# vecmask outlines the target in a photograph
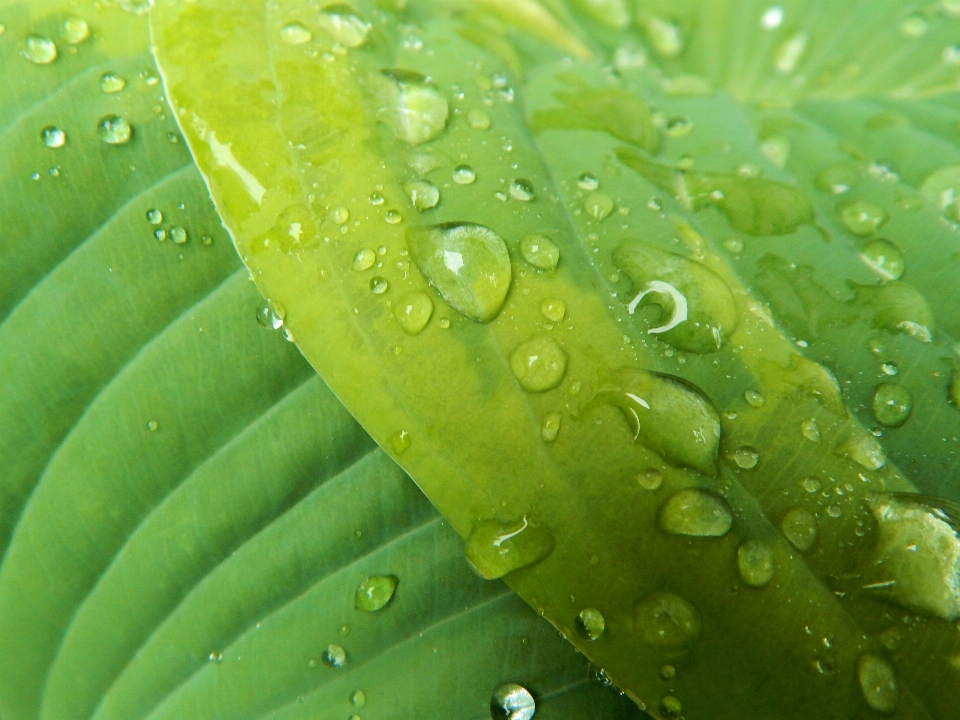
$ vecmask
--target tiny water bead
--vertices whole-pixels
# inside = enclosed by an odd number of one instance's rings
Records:
[[[187,242],[188,238],[188,233],[182,226],[173,226],[169,232],[170,239],[177,244],[183,244]]]
[[[587,640],[594,641],[598,639],[604,632],[606,625],[606,621],[600,610],[592,607],[589,607],[582,610],[576,617],[575,623],[578,633]]]
[[[550,238],[540,233],[532,233],[523,237],[520,243],[521,255],[526,262],[539,269],[549,271],[555,270],[560,259],[560,250]]]
[[[368,248],[364,248],[357,252],[353,259],[352,264],[353,270],[360,272],[364,271],[372,267],[375,264],[377,256],[374,250]]]
[[[677,595],[665,592],[656,592],[639,600],[634,607],[634,629],[645,643],[656,646],[680,649],[693,644],[701,637],[702,623],[699,611],[686,600]]]
[[[90,31],[88,23],[82,18],[74,16],[65,19],[62,25],[61,36],[68,44],[75,45],[81,43],[90,37]]]
[[[739,546],[737,554],[738,569],[742,580],[748,585],[755,587],[761,587],[769,583],[774,574],[774,552],[772,546],[765,542],[757,540],[749,540]]]
[[[873,400],[873,408],[874,416],[881,425],[894,428],[901,427],[910,417],[913,407],[913,398],[909,390],[901,385],[894,383],[882,383],[876,387]]]
[[[800,429],[801,434],[808,440],[815,443],[819,443],[821,438],[820,430],[816,420],[812,418],[801,422]]]
[[[389,284],[387,280],[380,276],[374,276],[369,282],[369,287],[372,293],[376,295],[384,294],[389,288]]]
[[[531,693],[523,686],[513,683],[506,683],[497,688],[490,701],[490,712],[493,720],[532,720],[536,710],[536,703]]]
[[[878,205],[869,201],[857,201],[844,206],[841,211],[841,218],[845,226],[854,234],[860,236],[868,236],[873,234],[889,219],[886,211]]]
[[[268,329],[276,330],[282,327],[285,319],[285,310],[283,306],[269,299],[264,299],[258,306],[256,312],[256,318],[261,327]]]
[[[440,193],[438,188],[432,183],[426,180],[416,180],[405,183],[403,187],[411,202],[415,208],[422,211],[436,207],[440,199]]]
[[[379,575],[369,577],[360,583],[355,592],[355,605],[356,609],[368,612],[378,611],[388,604],[393,597],[399,582],[398,578],[393,575]]]
[[[152,208],[147,211],[145,215],[148,222],[152,225],[160,225],[163,221],[163,216],[162,211],[156,208]]]
[[[894,244],[888,240],[882,239],[876,239],[866,244],[860,254],[860,259],[885,280],[899,280],[905,272],[905,259],[901,250]]]
[[[30,35],[25,39],[24,46],[20,51],[22,56],[31,62],[42,65],[50,64],[57,59],[58,53],[56,44],[48,38],[38,35]]]
[[[545,442],[553,442],[558,437],[562,421],[562,416],[556,412],[545,415],[541,423],[541,436]]]
[[[111,114],[101,118],[97,125],[97,131],[98,135],[102,141],[110,145],[122,145],[130,142],[132,135],[132,128],[127,120],[121,116]]]
[[[876,712],[887,714],[891,714],[895,712],[899,703],[900,693],[894,669],[887,661],[876,655],[865,653],[858,658],[857,668],[860,685],[864,699],[869,707]]]
[[[754,448],[747,446],[736,449],[732,455],[735,464],[742,469],[752,469],[756,467],[760,459],[759,454]]]
[[[291,22],[282,27],[279,34],[282,42],[289,45],[301,45],[309,42],[312,38],[312,33],[302,24],[298,22]]]
[[[49,148],[62,148],[66,143],[66,135],[64,131],[58,127],[54,126],[48,126],[41,130],[40,136],[44,145]]]
[[[559,323],[565,318],[565,303],[558,299],[546,299],[541,304],[541,312],[546,319],[554,323]]]
[[[461,185],[466,185],[474,183],[476,179],[476,173],[471,166],[463,164],[455,167],[452,172],[452,178],[455,183]]]
[[[526,515],[519,520],[504,522],[493,520],[484,520],[475,524],[465,544],[465,554],[469,563],[480,576],[486,579],[497,579],[515,570],[532,565],[542,560],[552,552],[555,542],[552,533],[544,526],[532,523]]]
[[[431,298],[424,292],[414,292],[404,297],[395,307],[393,311],[396,318],[402,329],[407,335],[414,336],[420,333],[427,325],[432,315],[434,307]]]
[[[744,398],[748,404],[755,408],[762,407],[765,403],[765,397],[759,392],[752,390],[747,390],[744,394]]]
[[[445,130],[449,112],[449,105],[446,97],[427,77],[414,71],[396,68],[382,70],[381,98],[382,104],[377,114],[378,119],[390,128],[398,138],[414,146],[427,142],[439,136]]]
[[[511,370],[523,389],[532,393],[544,392],[559,386],[566,372],[568,354],[550,337],[541,335],[530,339],[518,346],[511,355],[509,361]]]
[[[584,199],[584,209],[590,217],[600,223],[611,214],[614,208],[615,203],[611,197],[603,193],[597,192],[593,192]]]
[[[324,8],[319,15],[318,24],[325,31],[338,43],[347,48],[356,48],[363,44],[370,30],[370,24],[364,21],[349,5],[337,3]]]
[[[156,420],[150,419],[146,424],[146,428],[151,432],[155,432],[159,428],[159,424]]]
[[[125,78],[113,72],[106,72],[101,75],[99,83],[101,89],[104,93],[111,94],[119,92],[125,88],[126,84]]]
[[[355,707],[363,707],[366,703],[366,699],[364,691],[359,688],[351,693],[349,699],[351,704]]]
[[[480,109],[471,109],[467,114],[467,121],[471,128],[478,130],[486,130],[490,128],[492,123],[489,115],[484,111]]]
[[[698,537],[721,537],[729,531],[732,525],[732,517],[729,507],[724,499],[709,491],[696,488],[687,488],[676,493],[667,501],[660,514],[659,525],[662,530],[671,534]]]
[[[322,651],[321,658],[324,664],[332,668],[339,668],[343,667],[346,661],[346,652],[341,646],[334,644],[330,644]]]
[[[781,524],[781,528],[786,538],[799,550],[805,552],[811,549],[815,544],[818,532],[818,523],[816,517],[808,511],[802,508],[792,508],[784,517]]]
[[[528,202],[534,199],[535,193],[534,186],[530,180],[523,178],[517,178],[511,181],[509,189],[510,196],[514,199],[523,202]]]
[[[655,490],[662,486],[663,479],[663,475],[661,471],[655,468],[647,468],[639,473],[637,477],[637,481],[640,487],[650,491]]]
[[[598,178],[593,174],[589,172],[582,172],[577,180],[577,184],[580,189],[590,192],[596,191],[600,185]]]

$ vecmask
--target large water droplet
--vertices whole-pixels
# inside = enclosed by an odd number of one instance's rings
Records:
[[[312,39],[312,34],[302,23],[296,22],[291,22],[282,27],[279,34],[282,42],[289,45],[299,45],[307,43]]]
[[[535,393],[547,391],[558,386],[565,375],[567,364],[567,353],[549,336],[537,336],[519,345],[512,353],[509,361],[511,370],[520,384],[526,391]]]
[[[348,48],[355,48],[363,44],[370,30],[370,25],[363,20],[349,5],[337,3],[324,8],[319,15],[318,23],[335,41]]]
[[[516,570],[541,561],[553,551],[554,539],[551,532],[544,526],[534,524],[525,516],[519,520],[508,522],[489,520],[476,523],[465,544],[465,553],[468,560],[478,574],[487,579],[496,579]]]
[[[905,259],[900,249],[890,241],[882,239],[877,239],[868,243],[859,254],[862,260],[885,280],[898,280],[903,274],[905,270]]]
[[[412,145],[418,145],[433,139],[444,131],[449,114],[449,106],[446,97],[427,77],[414,71],[403,69],[382,70],[381,96],[383,104],[377,114],[378,119],[389,127],[398,138]]]
[[[858,658],[858,676],[864,699],[872,710],[886,714],[891,714],[895,712],[899,703],[900,692],[893,667],[884,659],[866,652]]]
[[[47,126],[40,133],[41,139],[45,146],[49,148],[62,148],[66,143],[66,135],[64,131],[58,127],[54,126]]]
[[[414,180],[403,184],[404,190],[410,198],[411,202],[415,208],[422,211],[436,207],[440,199],[440,193],[438,188],[432,183],[427,180]]]
[[[398,322],[405,333],[412,336],[419,334],[427,325],[433,312],[433,302],[425,292],[414,292],[404,297],[395,307],[393,312]]]
[[[520,243],[521,256],[529,264],[542,270],[551,271],[556,268],[560,257],[560,250],[550,238],[540,233],[533,233],[523,237]]]
[[[126,80],[121,76],[113,72],[107,72],[102,74],[99,82],[101,90],[105,93],[115,93],[123,90],[126,84]]]
[[[282,327],[285,319],[285,310],[283,306],[269,299],[264,299],[259,305],[256,311],[256,317],[257,321],[262,327],[275,330]]]
[[[882,383],[876,388],[873,401],[873,411],[876,418],[879,423],[888,427],[900,427],[908,420],[911,414],[913,405],[912,395],[908,389],[895,383]]]
[[[615,205],[613,199],[609,196],[600,192],[593,192],[584,199],[584,208],[589,216],[598,222],[601,222],[612,213]]]
[[[781,524],[781,529],[788,540],[798,549],[805,552],[811,549],[816,541],[818,530],[818,523],[816,517],[808,511],[802,508],[794,508],[787,512]]]
[[[63,22],[61,35],[68,44],[75,45],[81,43],[90,37],[90,31],[88,23],[82,18],[74,16],[68,18]]]
[[[701,537],[721,537],[729,531],[732,525],[732,516],[726,502],[719,496],[709,491],[696,488],[688,488],[678,492],[669,499],[660,513],[659,525],[662,530],[671,534]]]
[[[536,704],[530,692],[522,686],[514,683],[507,683],[498,687],[491,699],[490,710],[493,720],[531,720],[535,714]]]
[[[868,236],[873,234],[889,219],[886,211],[878,205],[869,201],[860,200],[846,205],[841,209],[841,219],[849,230],[857,236]]]
[[[634,610],[634,628],[644,642],[655,646],[677,648],[683,648],[696,642],[700,637],[702,626],[702,620],[696,608],[683,598],[667,592],[657,592],[643,598],[636,603]]]
[[[452,178],[455,183],[461,185],[469,185],[476,181],[476,173],[471,166],[463,164],[455,167],[452,172]]]
[[[418,267],[430,284],[434,286],[451,306],[466,316],[479,322],[490,322],[498,315],[505,301],[512,279],[512,272],[509,255],[503,238],[487,227],[471,223],[445,223],[425,228],[412,228],[406,233],[411,254]]]
[[[775,568],[774,561],[774,554],[772,546],[761,540],[748,540],[739,547],[737,555],[738,569],[742,580],[747,584],[754,587],[761,587],[769,583],[773,576]]]
[[[48,38],[37,35],[29,35],[26,39],[23,49],[20,51],[22,56],[33,63],[43,65],[52,63],[57,58],[58,54],[56,44]]]
[[[360,583],[355,592],[355,609],[371,612],[379,610],[389,603],[395,592],[399,582],[398,578],[393,575],[378,575],[369,577]]]
[[[330,644],[322,651],[321,658],[323,663],[332,668],[339,668],[343,667],[346,661],[346,655],[345,651],[341,646],[334,644]]]
[[[534,198],[535,190],[531,181],[525,178],[517,178],[511,181],[509,188],[510,196],[516,200],[524,202],[530,201]]]
[[[578,633],[583,637],[591,641],[597,640],[604,632],[606,625],[605,619],[600,610],[592,607],[588,607],[581,611],[576,618],[575,623]]]
[[[98,135],[103,142],[112,145],[120,145],[128,143],[132,136],[132,129],[128,121],[123,117],[111,114],[101,118],[97,125],[97,131]]]

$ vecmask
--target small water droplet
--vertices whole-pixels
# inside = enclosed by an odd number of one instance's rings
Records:
[[[530,339],[519,345],[510,356],[510,368],[520,384],[526,391],[533,393],[545,392],[558,386],[566,373],[567,361],[567,354],[551,337],[541,335]]]
[[[450,320],[447,318],[442,318],[439,320],[439,324],[442,329],[448,329],[450,326]]]
[[[163,220],[163,216],[162,211],[156,208],[152,208],[147,211],[145,216],[148,222],[152,225],[160,225]]]
[[[656,52],[663,57],[672,58],[677,56],[682,52],[684,44],[680,29],[674,22],[654,15],[649,15],[644,18],[643,25],[650,42]]]
[[[363,20],[349,5],[338,3],[324,8],[319,15],[318,23],[335,41],[348,48],[355,48],[363,44],[370,30],[370,25]]]
[[[356,271],[361,272],[373,267],[376,261],[376,254],[372,249],[364,248],[357,252],[352,261],[352,268]]]
[[[565,306],[564,302],[558,299],[546,299],[541,304],[541,312],[546,319],[554,323],[559,323],[565,318]]]
[[[759,454],[753,447],[745,446],[734,451],[732,457],[736,465],[743,469],[751,469],[756,467],[759,461]]]
[[[821,486],[821,483],[819,479],[813,476],[809,476],[801,482],[803,489],[809,493],[814,493],[820,490]]]
[[[97,131],[98,135],[103,142],[112,145],[120,145],[128,143],[132,136],[132,129],[128,121],[123,117],[111,114],[101,118],[97,125]]]
[[[263,328],[276,330],[282,327],[285,319],[285,310],[283,306],[269,299],[264,299],[258,306],[256,312],[256,320]]]
[[[444,131],[449,114],[449,106],[446,97],[427,77],[414,71],[403,69],[389,69],[381,71],[383,82],[381,86],[382,105],[377,114],[378,119],[389,127],[399,139],[415,146],[434,139]]]
[[[473,109],[468,112],[467,117],[468,122],[471,128],[479,130],[488,130],[491,126],[491,120],[488,114],[484,111],[480,109]]]
[[[851,436],[837,448],[837,455],[847,456],[863,467],[869,470],[878,470],[886,464],[886,458],[882,447],[876,439],[868,434]]]
[[[732,515],[726,502],[719,496],[709,491],[697,488],[687,488],[673,495],[664,506],[660,514],[659,525],[662,530],[670,534],[700,537],[721,537],[729,531],[732,525]]]
[[[165,229],[161,228],[154,229],[154,235],[155,239],[161,242],[165,241],[167,237],[167,233]]]
[[[332,668],[342,668],[346,661],[346,655],[345,651],[341,646],[334,644],[330,644],[322,651],[321,658],[323,663]]]
[[[390,437],[390,444],[396,455],[401,455],[409,448],[412,442],[412,439],[409,432],[405,430],[401,430],[394,433]]]
[[[666,695],[661,698],[660,707],[665,716],[672,718],[681,716],[682,711],[682,705],[679,699],[672,695]]]
[[[201,238],[202,245],[209,246],[213,244],[213,240],[212,236],[204,234]]]
[[[280,38],[283,43],[290,45],[299,45],[307,43],[312,39],[312,33],[302,24],[298,22],[292,22],[283,26],[280,31]]]
[[[66,143],[66,135],[64,131],[58,127],[54,126],[47,126],[41,131],[40,136],[44,145],[49,148],[62,148]]]
[[[550,238],[540,233],[534,233],[524,236],[520,243],[521,256],[529,264],[542,270],[551,271],[557,267],[560,255],[560,250]]]
[[[355,592],[355,605],[356,609],[368,612],[375,612],[387,605],[393,597],[399,582],[398,578],[393,575],[378,575],[369,577],[360,583]]]
[[[531,181],[525,178],[517,178],[511,181],[509,188],[510,196],[519,201],[526,202],[533,200],[535,193],[534,187]]]
[[[759,392],[752,390],[747,390],[744,394],[744,398],[748,404],[755,408],[762,407],[765,403],[765,397]]]
[[[673,117],[667,121],[665,128],[666,134],[672,137],[682,137],[691,133],[694,128],[693,122],[685,117]]]
[[[873,401],[873,409],[874,415],[879,423],[887,427],[901,427],[909,418],[912,412],[913,400],[912,395],[906,387],[893,383],[881,383],[875,390]]]
[[[738,254],[742,252],[744,248],[744,244],[741,238],[735,237],[730,237],[723,242],[724,249],[733,254]]]
[[[842,509],[839,505],[835,504],[830,504],[827,509],[827,513],[830,517],[835,518],[841,517],[842,513]]]
[[[885,280],[897,280],[903,276],[905,269],[905,259],[901,250],[893,243],[884,239],[877,239],[868,243],[860,253],[860,259]]]
[[[405,183],[403,187],[411,202],[415,208],[422,211],[433,208],[439,203],[440,197],[439,189],[432,183],[426,180],[416,180]]]
[[[374,276],[369,282],[370,289],[373,294],[378,295],[384,294],[389,288],[389,284],[387,280],[380,276]]]
[[[74,16],[68,18],[63,22],[61,35],[68,44],[75,45],[81,43],[90,37],[90,31],[88,23],[82,18]]]
[[[821,437],[819,427],[815,419],[812,418],[801,422],[800,429],[802,435],[811,442],[819,443]]]
[[[392,225],[399,224],[402,220],[402,216],[400,212],[394,209],[391,209],[386,211],[384,215],[384,219],[387,223]]]
[[[349,699],[351,704],[355,707],[363,707],[366,703],[366,699],[364,691],[359,688],[351,693]]]
[[[459,165],[452,170],[452,178],[454,182],[460,185],[465,185],[472,184],[476,179],[476,174],[472,167],[465,165]]]
[[[613,683],[607,675],[604,669],[590,663],[588,666],[588,678],[591,683],[600,687],[607,688],[613,687]]]
[[[637,480],[638,484],[643,488],[647,490],[655,490],[662,486],[663,476],[661,471],[655,468],[647,468],[639,473]]]
[[[23,49],[20,51],[22,56],[33,63],[43,65],[52,63],[57,58],[58,54],[56,44],[48,38],[38,35],[29,35],[26,39]]]
[[[562,417],[559,413],[552,412],[545,415],[541,423],[541,436],[545,442],[554,442],[558,436],[561,427]]]
[[[810,550],[815,544],[818,532],[818,523],[816,518],[812,513],[802,508],[792,508],[785,516],[781,524],[781,528],[786,538],[799,550],[804,552]]]
[[[589,172],[582,172],[577,179],[577,184],[582,190],[590,192],[596,191],[599,187],[600,184],[598,178],[593,174]]]
[[[667,592],[656,592],[637,601],[634,610],[634,626],[641,639],[648,644],[656,646],[682,648],[693,644],[700,638],[702,627],[702,620],[696,608],[683,598]]]
[[[530,692],[522,686],[514,683],[507,683],[498,687],[491,699],[490,706],[491,717],[495,720],[532,720],[536,710],[536,704]]]
[[[793,73],[796,69],[806,52],[809,42],[809,34],[799,30],[787,38],[780,44],[774,54],[774,66],[779,74],[786,75]]]
[[[892,376],[896,376],[899,372],[899,367],[894,363],[885,363],[881,365],[881,370],[885,375]]]
[[[119,92],[124,89],[126,82],[125,78],[113,72],[106,72],[102,74],[99,82],[101,90],[105,93],[111,94]]]
[[[738,569],[742,580],[747,584],[754,587],[761,587],[769,583],[773,576],[775,568],[774,561],[774,552],[772,546],[764,541],[756,540],[749,540],[739,546],[737,555]]]
[[[526,515],[519,520],[504,522],[493,520],[484,520],[475,524],[465,544],[465,553],[468,560],[479,575],[487,579],[497,579],[515,570],[539,562],[552,552],[554,545],[553,535],[545,526],[532,524]]]
[[[586,639],[592,641],[597,640],[604,632],[606,625],[605,619],[599,609],[589,607],[582,610],[578,615],[575,621],[576,628],[580,635]]]
[[[597,192],[593,192],[585,198],[584,207],[589,216],[598,222],[601,222],[610,215],[614,208],[614,202],[612,198],[603,193]]]
[[[846,227],[854,234],[860,236],[868,236],[873,234],[889,219],[886,211],[878,205],[869,201],[860,200],[846,205],[841,209],[841,218]]]
[[[343,225],[348,222],[350,215],[349,209],[339,206],[330,211],[330,218],[335,225]]]
[[[899,703],[900,692],[893,667],[884,659],[866,652],[858,658],[858,676],[864,699],[870,708],[877,712],[888,714],[894,713]]]
[[[151,432],[157,431],[159,427],[159,423],[156,420],[152,419],[146,423],[146,428]]]
[[[180,226],[173,226],[169,232],[170,239],[177,244],[183,244],[187,242],[188,238],[187,230]]]
[[[414,292],[403,298],[395,307],[393,311],[398,322],[405,333],[412,336],[419,334],[425,327],[429,321],[434,309],[432,300],[425,292]]]

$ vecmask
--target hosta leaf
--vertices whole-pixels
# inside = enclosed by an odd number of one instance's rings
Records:
[[[806,95],[841,97],[879,92],[910,96],[951,86],[955,78],[939,45],[952,26],[947,7],[930,11],[924,44],[902,40],[908,5],[886,2],[860,23],[864,6],[806,2],[781,7],[791,26],[768,34],[755,3],[543,3],[573,38],[592,38],[591,58],[529,27],[530,11],[506,17],[517,56],[475,39],[485,10],[505,21],[498,3],[363,3],[321,10],[292,0],[264,6],[251,0],[223,8],[212,2],[160,5],[151,16],[154,43],[181,125],[244,260],[264,294],[287,309],[286,324],[307,357],[366,427],[409,471],[466,542],[466,556],[485,577],[502,577],[652,713],[696,718],[855,718],[879,712],[906,718],[947,718],[957,702],[953,611],[916,600],[953,589],[951,553],[924,570],[912,570],[907,549],[934,542],[911,522],[934,517],[951,544],[958,537],[946,519],[890,491],[951,491],[943,474],[955,466],[957,412],[948,402],[955,283],[943,268],[955,236],[913,189],[902,193],[867,181],[841,204],[815,187],[825,159],[790,151],[795,124],[785,106]],[[885,389],[873,409],[904,438],[888,452],[860,421],[864,393],[879,377],[862,334],[871,333],[910,367],[903,377],[932,420],[906,420],[902,389]],[[904,279],[869,241],[887,223],[932,234],[929,258],[907,246]],[[365,34],[346,36],[325,21],[328,13],[346,14]],[[598,611],[605,633],[583,630]],[[644,43],[663,67],[644,67]],[[915,466],[918,443],[930,461]],[[769,108],[739,106],[730,96]],[[872,73],[882,52],[885,73]]]
[[[503,585],[473,577],[462,558],[461,544],[401,469],[380,451],[281,333],[260,328],[259,297],[221,225],[169,113],[147,45],[146,18],[111,4],[0,4],[0,144],[0,263],[0,518],[0,716],[13,719],[318,717],[486,717],[491,696],[501,683],[522,682],[536,697],[538,717],[639,717],[630,701],[588,681],[587,662]],[[357,607],[358,586],[387,575],[399,580],[385,605]],[[55,39],[60,57],[39,66],[20,55],[30,34]],[[125,118],[132,129],[128,143],[107,144],[97,129],[106,114]],[[323,663],[328,645],[342,646],[346,663],[337,669]]]

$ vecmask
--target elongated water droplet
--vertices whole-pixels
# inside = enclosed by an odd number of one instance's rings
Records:
[[[55,149],[63,147],[66,143],[66,135],[63,130],[55,126],[47,126],[41,131],[40,136],[42,141],[46,147]]]
[[[264,299],[259,305],[256,312],[257,321],[262,327],[275,330],[281,328],[285,319],[285,310],[283,306],[269,299]]]
[[[650,15],[644,20],[643,25],[649,40],[655,51],[663,57],[672,58],[677,56],[682,52],[684,43],[679,27],[672,22],[654,15]]]
[[[560,299],[546,299],[541,304],[541,312],[545,318],[554,323],[559,323],[565,318],[565,304]]]
[[[556,412],[545,415],[541,423],[541,436],[545,442],[554,442],[558,436],[561,426],[562,416]]]
[[[801,422],[800,429],[803,436],[808,440],[815,443],[819,443],[821,437],[819,427],[816,422],[816,420],[812,418]]]
[[[774,574],[774,554],[772,546],[765,542],[757,540],[748,540],[739,547],[737,555],[739,573],[745,583],[754,587],[761,587],[769,583]]]
[[[589,172],[584,172],[578,177],[577,184],[581,189],[589,192],[596,191],[599,187],[600,183],[596,176]]]
[[[527,263],[542,270],[551,271],[556,268],[560,257],[560,250],[550,238],[540,233],[533,233],[523,237],[520,243],[521,255]]]
[[[882,239],[878,239],[870,242],[864,247],[860,255],[862,260],[885,280],[898,280],[905,272],[905,259],[900,249],[890,241]]]
[[[346,654],[344,650],[341,646],[334,644],[330,644],[322,651],[321,658],[323,663],[332,668],[339,668],[343,667],[346,661]]]
[[[614,208],[614,200],[609,196],[600,192],[593,192],[584,199],[584,208],[589,216],[598,222],[601,222],[610,215]]]
[[[567,353],[549,336],[537,336],[519,345],[510,356],[510,368],[520,384],[526,391],[534,393],[544,392],[558,386],[565,375],[567,364]]]
[[[536,704],[530,692],[522,686],[514,683],[509,683],[499,686],[491,698],[490,711],[493,720],[531,720],[535,714]]]
[[[107,72],[102,74],[99,82],[101,90],[105,93],[111,94],[122,91],[126,84],[126,80],[121,76],[113,72]]]
[[[433,313],[433,302],[425,292],[414,292],[404,297],[396,306],[393,312],[398,322],[405,333],[412,336],[419,334],[426,326]]]
[[[842,456],[846,456],[868,470],[878,470],[886,464],[886,457],[880,443],[872,436],[865,433],[851,436],[837,448],[836,453]]]
[[[888,427],[900,427],[908,420],[911,414],[913,405],[912,395],[908,389],[895,383],[882,383],[876,388],[873,401],[873,411],[878,423]]]
[[[503,238],[487,227],[471,223],[445,223],[425,228],[411,228],[407,233],[409,249],[416,264],[431,285],[435,287],[449,304],[464,315],[479,322],[490,322],[498,315],[505,301],[512,279],[512,271],[509,255]]]
[[[456,184],[463,185],[472,184],[476,179],[476,172],[468,165],[459,165],[452,170],[452,178]]]
[[[170,239],[177,244],[183,244],[187,242],[188,238],[187,230],[180,226],[173,226],[169,232]]]
[[[849,230],[857,236],[868,236],[873,234],[887,221],[888,216],[885,210],[873,202],[860,200],[846,205],[841,209],[841,219]]]
[[[20,51],[22,56],[33,63],[43,65],[52,63],[57,58],[58,54],[56,44],[48,38],[38,35],[29,35],[26,39],[22,50]]]
[[[787,512],[781,524],[781,528],[786,538],[799,550],[804,552],[810,550],[816,542],[818,531],[818,523],[816,517],[808,511],[802,508],[794,508]]]
[[[363,20],[349,5],[337,3],[324,8],[319,15],[318,23],[335,41],[348,48],[355,48],[363,44],[370,30],[370,25]]]
[[[97,125],[97,131],[98,135],[103,142],[112,145],[118,145],[127,144],[130,140],[132,136],[132,129],[128,121],[123,117],[111,114],[101,118]]]
[[[426,180],[416,180],[405,183],[403,187],[415,208],[422,211],[436,207],[440,199],[440,193],[438,188],[432,183]]]
[[[393,575],[378,575],[369,577],[360,583],[355,592],[355,609],[371,612],[378,611],[390,602],[393,597],[399,582],[398,578]]]
[[[531,181],[525,178],[517,178],[510,182],[509,188],[510,196],[519,201],[526,202],[533,200],[535,194],[535,190]]]
[[[68,18],[63,22],[61,35],[68,44],[75,45],[81,43],[90,37],[90,31],[88,23],[82,18],[74,16]]]
[[[798,31],[783,41],[777,49],[774,55],[774,65],[778,73],[784,75],[788,75],[794,72],[805,54],[809,41],[809,34],[802,31]]]
[[[382,70],[381,96],[383,104],[377,114],[378,119],[390,128],[398,138],[414,146],[436,138],[444,131],[449,114],[449,106],[446,97],[427,77],[414,71],[403,69]]]
[[[478,574],[487,579],[496,579],[516,570],[541,561],[552,552],[554,545],[553,534],[544,526],[534,524],[525,516],[519,520],[508,522],[487,520],[476,523],[466,542],[465,549],[467,559]]]
[[[693,122],[685,117],[674,117],[667,121],[665,128],[666,134],[671,137],[683,137],[690,134],[694,128]]]
[[[292,22],[283,26],[280,31],[280,38],[283,43],[290,45],[299,45],[307,43],[312,39],[312,34],[302,23],[296,22]]]
[[[352,268],[356,271],[361,272],[373,267],[376,261],[376,254],[372,249],[364,248],[356,253],[352,262]]]
[[[895,712],[899,703],[900,692],[893,667],[884,659],[866,652],[858,658],[858,676],[864,699],[869,707],[878,713],[891,714]]]
[[[586,639],[592,641],[597,640],[604,632],[606,625],[605,619],[599,609],[589,607],[582,610],[578,615],[575,621],[576,628],[580,635]]]
[[[748,390],[744,392],[744,397],[748,404],[756,408],[762,407],[765,403],[765,397],[759,392],[752,390]]]
[[[696,608],[683,598],[667,592],[656,592],[643,598],[636,603],[634,610],[634,624],[635,630],[643,641],[650,645],[680,649],[693,644],[700,638],[702,627],[702,620]]]
[[[660,514],[659,524],[661,529],[671,534],[701,537],[721,537],[729,531],[732,525],[732,516],[726,501],[714,493],[697,488],[687,488],[673,495],[667,502]]]

